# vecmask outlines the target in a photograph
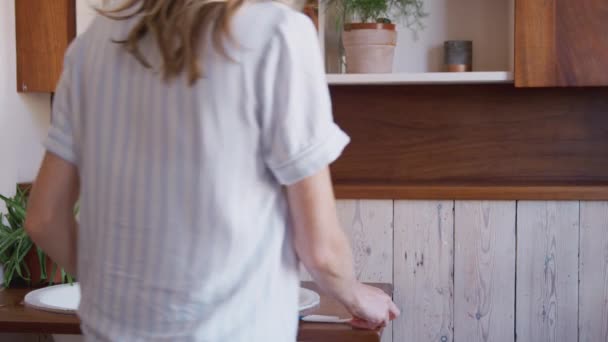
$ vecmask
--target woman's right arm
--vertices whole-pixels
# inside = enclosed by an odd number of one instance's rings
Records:
[[[354,317],[352,324],[358,327],[374,329],[382,326],[399,315],[399,311],[389,296],[379,289],[362,284],[356,280],[353,267],[353,259],[349,242],[338,221],[335,202],[329,170],[327,167],[316,174],[287,187],[288,200],[294,229],[296,253],[321,289],[342,303]]]

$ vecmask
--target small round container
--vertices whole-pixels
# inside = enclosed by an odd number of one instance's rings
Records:
[[[452,40],[444,42],[445,60],[446,70],[449,72],[468,72],[472,71],[473,59],[473,42],[464,40]]]

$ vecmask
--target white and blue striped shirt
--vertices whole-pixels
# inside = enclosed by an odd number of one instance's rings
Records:
[[[232,61],[215,52],[209,43],[201,62],[206,75],[190,88],[185,76],[164,83],[157,68],[146,69],[111,39],[123,39],[137,18],[123,22],[97,17],[90,28],[72,44],[66,56],[64,72],[55,96],[53,122],[46,145],[48,150],[78,167],[81,183],[81,212],[78,245],[78,277],[83,291],[79,314],[88,341],[295,341],[297,325],[298,262],[292,244],[287,204],[283,187],[311,175],[337,158],[349,139],[333,122],[330,101],[315,30],[309,19],[281,4],[263,2],[244,6],[233,20],[233,33],[240,47],[227,46]],[[159,53],[151,36],[142,41],[142,51],[153,65],[159,66]]]

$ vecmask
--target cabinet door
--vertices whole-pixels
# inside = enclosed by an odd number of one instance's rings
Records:
[[[608,1],[604,0],[516,0],[515,51],[515,82],[517,87],[585,86],[608,86]]]
[[[17,92],[53,92],[62,70],[64,53],[75,34],[75,0],[15,0],[17,56]]]

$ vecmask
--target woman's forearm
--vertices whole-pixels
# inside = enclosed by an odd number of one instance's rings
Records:
[[[75,276],[77,261],[77,223],[72,214],[68,217],[60,217],[49,220],[40,220],[28,217],[26,224],[26,228],[29,235],[37,246],[41,248],[48,256],[62,268],[71,275]]]
[[[77,262],[77,236],[78,226],[74,214],[74,207],[79,195],[79,179],[76,167],[51,153],[46,153],[40,171],[32,189],[28,202],[25,229],[36,245],[42,249],[50,258],[71,275],[75,275]]]
[[[350,245],[346,236],[339,230],[337,235],[332,237],[332,241],[317,242],[315,246],[313,241],[306,242],[302,241],[296,243],[296,249],[302,262],[311,275],[314,281],[319,285],[322,290],[344,304],[348,307],[355,305],[354,287],[357,282],[354,272],[353,259]]]
[[[340,226],[337,216],[334,197],[328,168],[317,174],[289,187],[287,192],[294,230],[296,252],[303,263],[321,289],[348,306],[353,304],[356,279],[354,273],[352,252],[347,238]]]

